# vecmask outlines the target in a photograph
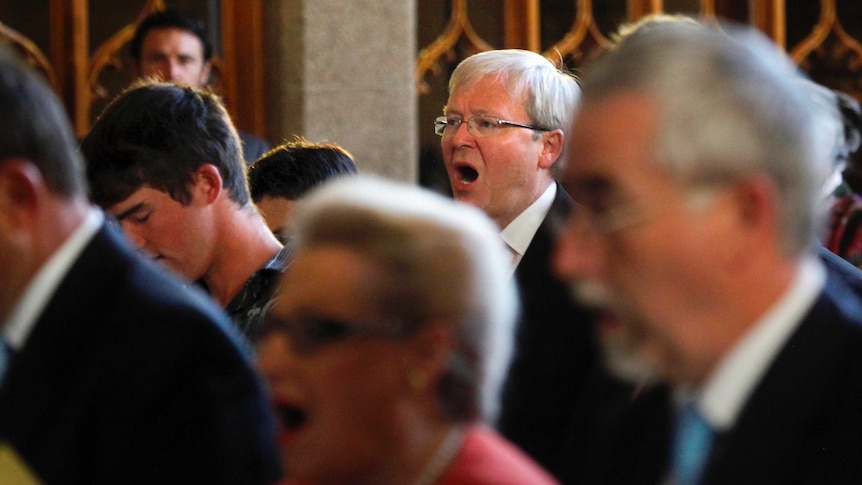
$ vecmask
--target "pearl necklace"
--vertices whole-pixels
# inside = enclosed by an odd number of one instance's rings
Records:
[[[439,445],[432,456],[425,465],[416,481],[413,483],[416,485],[433,485],[437,480],[449,466],[460,448],[464,435],[462,429],[458,426],[453,426]]]

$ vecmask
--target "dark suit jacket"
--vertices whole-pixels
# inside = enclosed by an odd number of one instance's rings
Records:
[[[215,306],[197,293],[185,288],[159,268],[130,252],[117,232],[104,225],[75,262],[39,318],[24,347],[16,354],[0,394],[0,438],[10,444],[44,482],[52,484],[165,483],[250,484],[271,483],[278,475],[273,419],[262,385],[253,372],[247,348],[227,318]]]
[[[506,382],[498,427],[502,433],[560,479],[575,482],[598,430],[605,421],[605,413],[616,413],[620,402],[627,403],[629,394],[625,385],[613,381],[599,364],[594,334],[592,313],[572,300],[568,286],[552,275],[551,262],[555,235],[574,207],[571,197],[558,185],[556,197],[545,219],[535,235],[515,272],[521,299],[522,315],[518,325],[514,360]]]
[[[743,408],[734,427],[716,440],[706,471],[704,483],[711,484],[755,483],[760,484],[837,484],[862,483],[862,335],[862,300],[847,283],[847,276],[827,265],[827,284],[814,305],[771,365]],[[599,483],[630,484],[658,484],[668,463],[672,416],[668,388],[658,387],[640,394],[629,410],[616,442],[613,456]]]
[[[241,140],[243,155],[247,166],[249,166],[270,149],[270,144],[266,141],[256,136],[246,132],[238,131],[238,134]]]
[[[838,255],[821,246],[818,252],[818,257],[832,277],[837,278],[843,282],[855,292],[862,297],[862,270],[861,270]]]

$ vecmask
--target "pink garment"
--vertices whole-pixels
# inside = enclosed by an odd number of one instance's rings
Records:
[[[471,426],[468,430],[461,448],[450,466],[437,481],[435,485],[548,485],[559,483],[551,475],[525,454],[493,430],[483,426]]]
[[[493,430],[484,426],[476,425],[468,428],[459,451],[450,465],[434,484],[436,485],[557,485],[558,481],[525,454]],[[313,485],[307,482],[288,480],[281,481],[279,485]]]

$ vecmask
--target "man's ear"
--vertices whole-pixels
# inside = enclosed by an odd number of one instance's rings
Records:
[[[539,167],[543,169],[549,169],[561,157],[565,140],[565,136],[562,130],[557,129],[551,131],[542,133],[543,146],[539,161]]]
[[[204,201],[208,205],[217,200],[223,189],[223,180],[217,167],[211,164],[203,164],[198,167],[193,176],[193,184],[192,189],[193,201],[198,200]]]
[[[443,322],[430,321],[425,323],[425,328],[412,338],[413,351],[410,358],[412,362],[409,366],[408,382],[414,391],[424,391],[428,384],[432,392],[448,366],[450,356],[455,344],[451,326]]]
[[[6,224],[20,224],[23,218],[32,213],[39,207],[41,194],[47,191],[43,177],[38,168],[30,160],[13,158],[0,161],[0,218],[6,218]]]
[[[211,81],[212,67],[212,61],[205,61],[202,67],[201,74],[199,82],[201,87],[208,87]]]
[[[765,175],[759,174],[745,178],[730,187],[730,200],[733,205],[731,231],[735,235],[722,250],[727,255],[716,255],[719,261],[724,257],[730,259],[734,265],[738,266],[744,262],[747,258],[760,257],[758,250],[773,245],[779,245],[781,238],[778,208],[781,202],[778,189],[773,181]]]

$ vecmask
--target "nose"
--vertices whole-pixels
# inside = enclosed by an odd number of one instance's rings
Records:
[[[455,132],[450,138],[452,142],[455,146],[471,145],[475,142],[475,138],[472,133],[469,129],[469,122],[465,119],[458,127]]]
[[[137,228],[133,225],[125,221],[121,221],[120,226],[127,240],[131,243],[134,248],[138,250],[143,249],[146,244],[146,240]]]
[[[180,63],[174,60],[168,60],[167,65],[166,76],[168,77],[167,81],[182,81],[182,72],[183,74],[182,66]]]
[[[556,239],[552,263],[554,272],[562,281],[571,281],[584,278],[596,278],[601,276],[605,266],[606,252],[602,246],[598,236],[584,226],[583,222],[578,220],[577,216],[572,215],[559,232]]]
[[[272,382],[292,372],[296,359],[289,337],[284,333],[275,331],[264,335],[258,343],[257,353],[258,351],[257,362],[258,368],[265,377]]]

